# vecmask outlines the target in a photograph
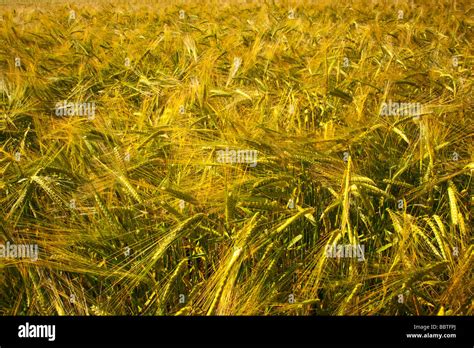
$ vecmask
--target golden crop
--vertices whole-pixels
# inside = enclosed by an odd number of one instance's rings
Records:
[[[411,1],[162,1],[34,1],[0,1],[0,244],[38,245],[39,258],[0,257],[0,315],[376,315],[473,315],[473,135],[473,10],[469,0]]]

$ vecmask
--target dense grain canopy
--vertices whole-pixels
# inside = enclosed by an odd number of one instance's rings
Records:
[[[469,0],[411,1],[139,1],[10,1],[0,0],[0,243],[4,251],[0,260],[0,315],[41,314],[105,315],[110,314],[151,315],[364,315],[381,314],[408,315],[473,314],[472,267],[473,150],[472,5]],[[18,245],[37,246],[37,259],[19,253]]]

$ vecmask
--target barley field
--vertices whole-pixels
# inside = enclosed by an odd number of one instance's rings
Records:
[[[474,315],[472,212],[474,207],[473,46],[474,5],[469,0],[267,1],[102,1],[0,1],[0,315]]]

